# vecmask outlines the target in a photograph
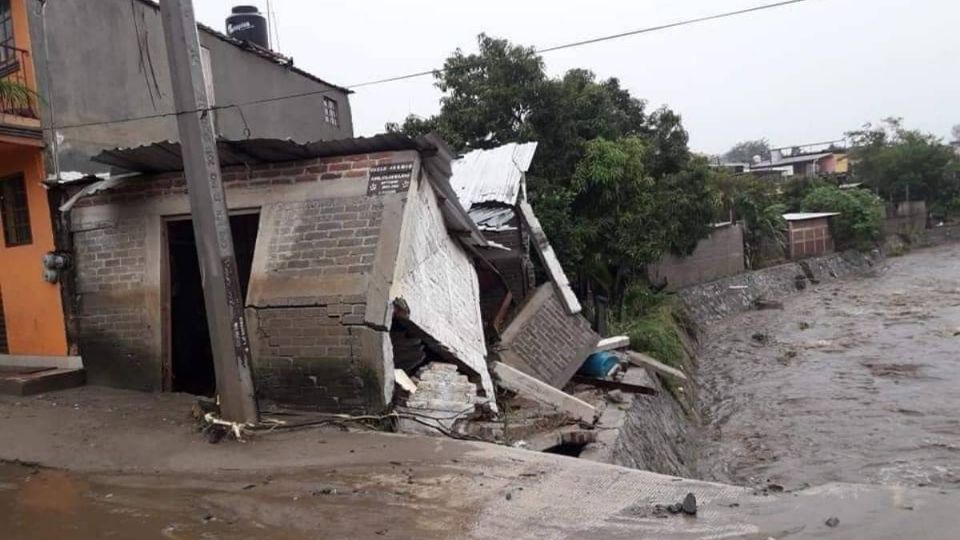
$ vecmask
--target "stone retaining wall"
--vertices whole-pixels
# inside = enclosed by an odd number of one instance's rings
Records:
[[[851,251],[839,254],[835,254],[798,261],[733,276],[716,281],[687,288],[678,293],[682,305],[690,320],[699,326],[754,308],[756,300],[777,300],[796,293],[809,285],[868,271],[876,264],[873,259],[859,252]]]

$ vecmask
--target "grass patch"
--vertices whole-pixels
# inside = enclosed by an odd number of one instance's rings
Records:
[[[652,308],[644,315],[615,322],[611,325],[615,334],[629,336],[632,349],[644,352],[666,364],[679,369],[687,369],[688,356],[680,334],[683,330],[677,320],[675,313],[675,307],[673,301],[666,301]]]

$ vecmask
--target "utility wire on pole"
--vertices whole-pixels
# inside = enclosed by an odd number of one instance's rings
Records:
[[[201,271],[204,297],[222,418],[230,422],[255,423],[259,420],[251,373],[251,356],[227,207],[216,142],[216,135],[202,67],[202,57],[192,0],[162,0],[160,7],[170,67],[181,149]]]

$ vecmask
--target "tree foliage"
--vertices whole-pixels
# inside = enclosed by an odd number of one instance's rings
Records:
[[[786,241],[786,223],[782,216],[787,210],[783,197],[776,184],[767,179],[747,174],[735,175],[723,173],[715,173],[711,185],[719,214],[724,219],[743,222],[745,251],[747,262],[750,267],[758,267],[767,249],[782,249]]]
[[[881,238],[881,225],[884,215],[883,202],[874,193],[861,189],[843,189],[833,186],[821,186],[811,191],[803,200],[803,210],[810,212],[840,212],[839,216],[832,218],[832,232],[838,246],[848,248],[867,249]]]
[[[723,155],[724,160],[729,163],[748,163],[752,162],[755,156],[759,156],[763,160],[770,160],[771,152],[769,142],[765,139],[758,139],[739,142]]]
[[[458,48],[435,75],[437,87],[443,92],[440,114],[430,118],[409,117],[402,125],[387,125],[390,130],[416,135],[434,131],[459,150],[490,148],[507,143],[537,140],[540,146],[528,177],[529,196],[562,262],[569,269],[607,283],[603,286],[623,290],[619,284],[640,266],[655,260],[666,251],[688,254],[707,231],[711,210],[706,188],[708,172],[706,165],[693,159],[688,148],[688,137],[679,115],[665,107],[648,114],[645,102],[632,96],[616,78],[601,80],[589,70],[573,69],[554,79],[546,75],[542,59],[531,49],[482,34],[478,38],[478,53],[467,54]]]
[[[960,194],[960,184],[955,173],[957,167],[956,156],[952,149],[935,136],[903,128],[901,119],[889,118],[880,126],[865,125],[864,129],[847,134],[853,141],[853,173],[855,177],[878,191],[883,198],[893,201],[914,200],[925,200],[931,203],[947,201]]]

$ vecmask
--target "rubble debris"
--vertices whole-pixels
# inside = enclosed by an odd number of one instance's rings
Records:
[[[756,342],[764,345],[769,342],[769,337],[767,334],[760,332],[752,334],[751,339]]]
[[[627,356],[631,364],[640,367],[648,368],[661,375],[672,377],[679,380],[684,381],[688,379],[686,375],[678,369],[668,366],[645,354],[633,351],[627,351]]]
[[[696,515],[698,510],[696,496],[692,493],[688,493],[685,498],[682,504],[682,509],[685,514],[692,515]]]
[[[417,390],[416,394],[408,398],[397,410],[401,417],[399,428],[401,432],[428,435],[458,433],[459,426],[464,421],[476,416],[476,406],[478,402],[476,385],[465,376],[459,373],[457,365],[440,362],[433,362],[424,367],[418,374],[419,383],[415,383]]]
[[[630,338],[627,336],[616,336],[614,337],[604,338],[598,343],[594,352],[596,353],[628,348],[630,345]]]
[[[834,528],[838,526],[840,522],[838,518],[836,517],[830,517],[825,521],[825,525],[831,528]]]
[[[598,412],[594,407],[583,401],[501,362],[495,362],[490,366],[501,387],[548,406],[577,420],[591,424],[595,422]]]

